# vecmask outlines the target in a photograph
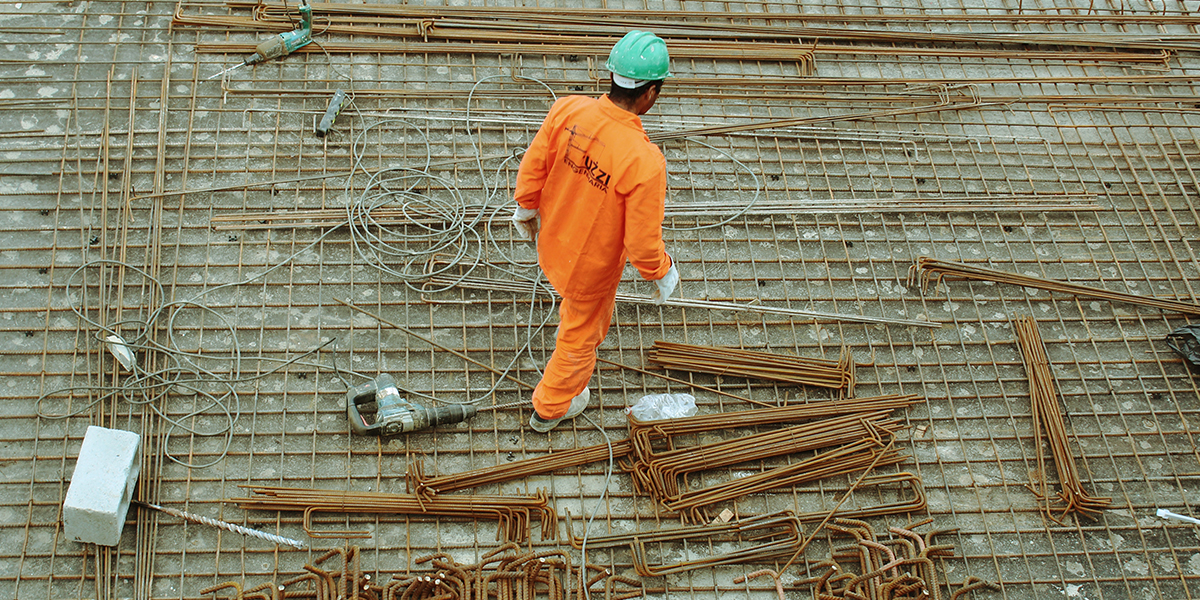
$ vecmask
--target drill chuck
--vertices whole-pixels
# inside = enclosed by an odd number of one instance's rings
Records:
[[[472,405],[453,405],[433,408],[425,408],[423,417],[419,417],[415,420],[425,422],[427,427],[432,427],[437,425],[458,423],[466,420],[474,416],[477,411],[476,407]]]

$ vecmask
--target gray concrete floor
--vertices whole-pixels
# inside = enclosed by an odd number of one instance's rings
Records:
[[[268,34],[172,23],[172,14],[250,16],[248,6],[202,3],[33,1],[0,6],[0,208],[5,216],[0,303],[5,398],[0,441],[0,596],[20,598],[116,597],[191,598],[225,580],[250,586],[293,578],[327,549],[356,543],[376,581],[422,568],[412,558],[444,550],[468,563],[497,545],[493,523],[365,515],[320,517],[317,529],[366,529],[368,539],[308,539],[298,514],[243,510],[222,501],[247,495],[243,485],[405,492],[404,472],[418,460],[429,473],[452,473],[626,437],[625,408],[643,395],[686,387],[604,365],[593,380],[594,410],[548,437],[526,430],[528,408],[501,408],[463,423],[388,441],[347,435],[344,386],[387,371],[414,393],[489,406],[526,400],[529,392],[340,303],[346,300],[533,384],[553,345],[553,305],[526,293],[429,287],[425,272],[450,260],[449,272],[515,281],[532,278],[533,247],[513,240],[505,219],[518,152],[527,145],[550,102],[544,86],[509,75],[541,79],[558,93],[597,93],[592,79],[603,57],[554,54],[344,52],[342,34],[318,33],[325,48],[207,80],[243,54],[213,52],[216,42],[256,43]],[[683,297],[936,323],[936,329],[622,303],[600,357],[633,365],[659,339],[836,359],[844,346],[859,360],[857,396],[910,392],[925,399],[904,413],[900,445],[923,484],[927,510],[871,520],[877,530],[930,518],[956,552],[938,564],[942,582],[981,577],[1002,587],[977,596],[1013,598],[1192,598],[1200,581],[1200,537],[1193,526],[1156,518],[1157,507],[1189,515],[1197,492],[1197,379],[1163,341],[1188,316],[1000,284],[953,281],[925,290],[908,278],[918,256],[986,263],[993,268],[1143,295],[1200,302],[1195,53],[1185,48],[1154,64],[1141,48],[930,43],[924,55],[833,48],[824,38],[811,67],[795,61],[675,59],[673,80],[645,126],[652,131],[946,105],[939,110],[666,141],[671,208],[703,204],[700,215],[668,218],[667,246],[680,263]],[[106,550],[64,539],[59,514],[84,431],[90,423],[141,432],[148,448],[138,498],[312,542],[313,551],[299,551],[133,509],[120,546]],[[1089,38],[1178,35],[1180,45],[1197,43],[1191,3],[1089,5],[1108,21],[1055,22],[1053,16],[1080,13],[1066,3],[864,3],[802,4],[811,14],[977,15],[977,21],[777,22],[773,24],[966,33],[1052,33]],[[1040,478],[1026,375],[1009,320],[1021,314],[1037,318],[1064,408],[1073,451],[1086,490],[1114,501],[1097,519],[1049,520],[1032,490]],[[559,514],[596,514],[591,534],[675,527],[680,520],[601,463],[479,490],[511,494],[547,489]],[[644,581],[651,597],[774,598],[767,580],[735,585],[733,578],[771,563],[698,570]],[[722,506],[740,515],[833,509],[854,477],[753,495]],[[272,211],[340,223],[350,207],[413,207],[437,206],[432,232],[414,225],[299,226],[257,213]],[[202,390],[147,388],[116,366],[101,340],[109,330],[139,342],[142,367],[171,376],[203,374]],[[696,374],[695,382],[771,403],[829,398],[820,390]],[[782,577],[789,597],[809,597],[803,581],[829,553],[831,540],[823,534]],[[797,4],[689,3],[624,8],[796,13]],[[354,90],[354,101],[324,140],[311,131],[335,88]],[[587,559],[633,577],[629,552],[594,550]],[[692,389],[703,413],[748,409],[748,404]],[[746,475],[786,461],[704,473],[692,485]],[[701,557],[715,548],[666,546],[661,560]],[[645,296],[652,288],[629,271],[621,291]],[[850,505],[865,506],[895,498],[884,492],[855,494]],[[537,551],[565,546],[534,533],[529,544]],[[487,204],[479,222],[456,207]]]

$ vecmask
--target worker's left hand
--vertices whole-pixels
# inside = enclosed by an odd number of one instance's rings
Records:
[[[662,305],[673,292],[680,281],[680,276],[674,262],[667,273],[660,279],[655,281],[656,289],[652,294],[652,299],[655,304]]]
[[[530,209],[518,206],[515,211],[512,217],[512,221],[518,232],[520,238],[529,241],[535,241],[538,234],[540,218],[538,209]]]

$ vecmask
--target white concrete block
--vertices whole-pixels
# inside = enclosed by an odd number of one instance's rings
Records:
[[[89,425],[63,505],[63,523],[65,536],[76,541],[111,546],[117,545],[120,539],[126,516],[140,471],[140,434]]]

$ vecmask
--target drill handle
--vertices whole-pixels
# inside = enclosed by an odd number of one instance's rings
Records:
[[[376,401],[376,388],[374,380],[351,388],[347,392],[346,404],[347,418],[351,430],[358,435],[378,435],[380,430],[379,423],[368,424],[358,409],[358,405]]]
[[[312,8],[308,1],[309,0],[301,0],[300,4],[298,8],[301,16],[301,29],[308,31],[311,35],[312,23]]]

